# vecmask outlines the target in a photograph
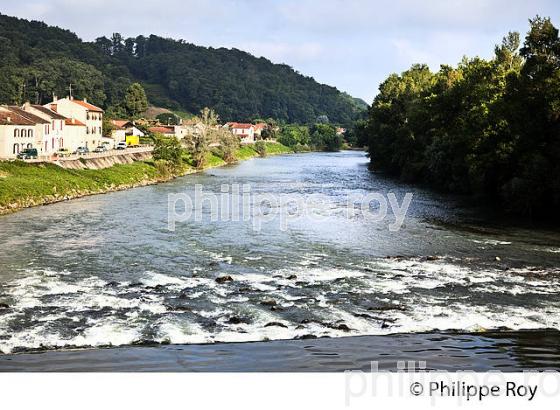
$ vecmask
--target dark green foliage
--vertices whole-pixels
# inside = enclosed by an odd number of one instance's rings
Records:
[[[137,83],[132,83],[127,89],[123,102],[124,107],[127,113],[129,118],[135,118],[137,117],[146,110],[148,106],[148,102],[145,91],[141,84]]]
[[[286,146],[290,147],[294,147],[297,145],[308,145],[310,141],[309,136],[309,131],[308,127],[304,126],[294,125],[287,125],[282,128],[278,137],[278,142]]]
[[[264,58],[258,58],[237,49],[207,48],[152,35],[148,37],[124,38],[116,32],[109,38],[101,37],[92,43],[83,43],[74,33],[40,23],[0,15],[0,103],[22,103],[27,100],[42,103],[48,102],[54,94],[65,97],[72,82],[75,97],[85,98],[120,115],[122,107],[136,116],[143,104],[122,104],[127,98],[124,91],[135,82],[142,83],[151,103],[174,110],[197,112],[204,107],[212,107],[223,121],[249,121],[254,118],[274,118],[283,122],[312,123],[320,116],[327,116],[331,122],[349,125],[363,106],[362,102],[330,86],[318,84],[314,79],[301,75],[287,65],[275,64]]]
[[[340,150],[342,146],[343,140],[341,135],[337,135],[336,129],[333,125],[322,123],[318,123],[313,126],[311,130],[310,144],[313,149],[317,150],[332,151],[332,152]]]
[[[370,108],[367,124],[357,123],[354,130],[367,136],[372,169],[384,171],[410,181],[427,182],[440,189],[470,194],[487,199],[513,212],[536,216],[553,215],[560,205],[560,43],[557,30],[548,19],[538,17],[530,21],[531,28],[520,51],[518,33],[509,33],[495,50],[495,56],[490,62],[479,58],[465,59],[455,68],[443,65],[438,73],[431,73],[427,67],[417,65],[400,75],[392,74],[380,87],[380,92]]]
[[[155,146],[153,152],[153,157],[155,161],[161,160],[165,161],[170,164],[176,166],[181,165],[183,152],[180,142],[174,137],[170,138],[163,137],[158,135],[155,140]]]

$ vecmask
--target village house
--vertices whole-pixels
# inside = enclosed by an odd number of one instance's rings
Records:
[[[86,124],[80,121],[75,118],[67,118],[65,121],[64,132],[65,148],[71,152],[75,152],[78,147],[85,147],[87,142],[86,137]]]
[[[39,146],[37,147],[42,155],[51,155],[55,153],[60,149],[65,148],[64,143],[64,138],[66,117],[59,114],[46,107],[39,105],[31,104],[28,102],[23,105],[22,109],[27,112],[35,115],[49,122],[47,124],[43,124],[43,137]]]
[[[261,139],[262,135],[262,131],[266,129],[269,126],[265,123],[256,123],[258,124],[254,124],[254,130],[255,138],[257,139]]]
[[[59,99],[55,97],[52,103],[44,106],[62,115],[71,120],[71,124],[81,123],[85,125],[85,135],[83,135],[79,146],[87,147],[93,149],[102,143],[102,128],[103,110],[100,108],[88,103],[86,99],[80,100],[70,97]],[[83,130],[80,127],[79,131]]]
[[[168,126],[160,125],[158,126],[154,126],[147,129],[152,133],[162,134],[163,136],[170,137],[174,137],[180,140],[187,137],[189,134],[189,128],[181,125],[170,125]]]
[[[120,142],[125,142],[129,145],[139,145],[140,141],[139,139],[145,135],[142,131],[135,126],[133,122],[126,120],[111,120],[111,123],[114,127],[111,134],[112,139],[117,143]]]
[[[27,148],[39,148],[38,146],[41,142],[43,138],[43,128],[47,121],[33,115],[34,114],[27,113],[17,106],[0,106],[0,158],[5,159],[11,159],[16,158],[18,153]]]
[[[245,123],[228,122],[223,127],[230,129],[232,133],[240,138],[242,144],[247,144],[255,142],[255,129],[253,124]]]
[[[176,136],[175,131],[175,126],[152,126],[154,127],[149,127],[149,132],[156,134],[160,134],[166,137],[174,137]]]

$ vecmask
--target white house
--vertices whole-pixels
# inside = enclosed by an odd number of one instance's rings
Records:
[[[114,128],[112,132],[112,138],[117,142],[126,142],[126,137],[128,136],[141,137],[145,136],[144,132],[143,132],[135,126],[133,122],[126,120],[110,120]]]
[[[0,158],[5,159],[14,159],[20,151],[27,148],[35,148],[39,149],[38,145],[42,143],[44,126],[48,122],[32,114],[27,113],[17,106],[0,106]]]
[[[25,103],[22,108],[25,111],[35,115],[49,122],[43,125],[43,137],[41,143],[38,147],[40,153],[44,155],[50,155],[56,152],[61,148],[65,148],[64,143],[64,135],[66,118],[50,109],[40,105],[34,105],[29,103]]]
[[[240,138],[242,144],[255,143],[255,128],[254,124],[244,123],[229,122],[225,124],[226,128],[230,129],[232,133]]]
[[[102,128],[103,110],[87,102],[87,100],[79,100],[72,97],[67,98],[55,99],[50,103],[44,106],[64,116],[69,119],[74,120],[85,125],[85,135],[82,140],[81,146],[85,146],[92,149],[101,144],[102,138]]]

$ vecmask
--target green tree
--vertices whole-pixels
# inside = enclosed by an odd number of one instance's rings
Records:
[[[182,164],[182,158],[183,150],[179,141],[175,137],[170,138],[164,137],[160,135],[156,135],[155,140],[155,144],[153,152],[153,156],[154,160],[159,161],[166,161],[170,165],[177,167]]]
[[[137,83],[132,83],[128,88],[125,95],[124,99],[123,104],[129,116],[133,118],[136,118],[146,110],[148,106],[148,102],[145,91],[141,84]]]

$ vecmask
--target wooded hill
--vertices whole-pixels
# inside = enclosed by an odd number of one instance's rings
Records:
[[[300,74],[285,64],[275,64],[264,58],[257,58],[248,53],[235,49],[200,47],[181,40],[166,39],[153,35],[148,37],[124,38],[117,33],[108,38],[100,37],[94,42],[84,42],[70,31],[49,26],[44,23],[0,15],[0,104],[20,104],[28,100],[37,103],[47,103],[54,94],[61,96],[68,94],[69,84],[73,86],[74,95],[106,108],[119,104],[127,87],[134,82],[139,82],[144,86],[151,104],[175,110],[196,113],[203,107],[215,108],[222,120],[249,120],[259,117],[294,123],[313,123],[319,115],[327,115],[331,122],[348,125],[365,105],[363,101],[355,99],[333,87],[317,83],[314,79]]]

